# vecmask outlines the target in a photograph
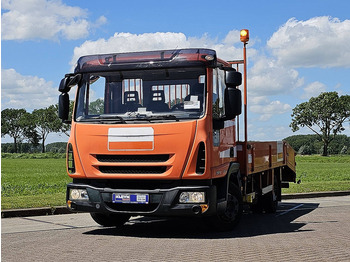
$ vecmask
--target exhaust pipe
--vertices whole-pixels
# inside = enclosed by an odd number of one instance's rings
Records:
[[[197,206],[193,206],[192,209],[193,213],[197,215],[201,214],[202,210],[200,206],[196,205]]]

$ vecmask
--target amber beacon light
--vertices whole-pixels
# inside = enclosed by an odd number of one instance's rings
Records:
[[[249,41],[249,30],[246,29],[242,29],[240,32],[240,41],[246,43]]]

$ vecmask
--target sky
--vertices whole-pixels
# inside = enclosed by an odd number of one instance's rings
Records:
[[[280,140],[292,135],[313,133],[305,128],[293,133],[290,127],[292,110],[296,105],[307,101],[323,92],[336,91],[341,95],[350,94],[350,0],[251,0],[239,1],[179,0],[175,1],[137,0],[120,1],[112,0],[95,1],[89,0],[1,0],[1,110],[8,108],[24,108],[30,112],[34,109],[44,108],[57,103],[59,93],[57,89],[60,81],[66,73],[72,72],[79,56],[100,53],[123,52],[197,47],[210,48],[216,50],[220,58],[227,60],[239,60],[243,58],[243,46],[239,38],[239,30],[250,29],[250,40],[247,46],[248,66],[248,139],[265,141],[272,140]],[[68,137],[64,135],[50,134],[46,142],[68,141]],[[344,124],[345,130],[342,134],[350,135],[350,122]],[[1,142],[13,142],[7,135]]]

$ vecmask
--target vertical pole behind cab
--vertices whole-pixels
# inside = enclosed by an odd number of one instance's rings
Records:
[[[245,175],[248,176],[248,140],[247,121],[247,67],[246,48],[247,42],[244,42],[243,54],[244,66],[244,140],[244,148],[243,152],[245,153]]]
[[[236,65],[237,69],[238,72],[239,67],[238,69],[239,64],[243,64],[244,68],[243,70],[244,78],[244,91],[243,89],[244,97],[243,101],[244,103],[244,130],[243,153],[245,157],[244,158],[244,163],[241,163],[243,168],[243,164],[244,165],[245,175],[248,175],[248,148],[247,150],[248,143],[247,122],[247,70],[246,49],[246,44],[248,43],[244,43],[244,54],[243,52],[244,60],[228,61],[231,65]],[[239,117],[239,116],[237,116],[237,141],[240,141],[239,122],[240,124]]]

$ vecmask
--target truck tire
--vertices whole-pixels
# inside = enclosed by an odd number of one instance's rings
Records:
[[[216,229],[219,231],[228,231],[233,230],[240,220],[243,212],[243,204],[242,195],[237,185],[236,185],[231,182],[229,188],[227,204],[225,211],[221,213],[216,214],[216,215],[210,218],[211,225]]]
[[[121,226],[125,224],[130,218],[130,215],[122,214],[113,214],[95,213],[90,213],[91,216],[95,222],[105,227]]]
[[[278,202],[276,196],[275,197],[274,192],[269,192],[269,193],[263,196],[263,207],[266,213],[275,213],[277,210]]]
[[[263,196],[263,207],[266,213],[276,213],[278,205],[278,197],[281,193],[281,188],[276,176],[274,176],[274,186],[273,191]]]
[[[265,210],[265,213],[275,213],[277,209],[278,203],[277,199],[274,195],[274,192],[270,192],[264,195],[259,195],[258,194],[256,203],[251,205],[250,208],[251,211],[256,214],[260,214],[264,212]]]
[[[256,198],[257,198],[255,203],[250,206],[250,210],[254,213],[256,214],[260,214],[263,213],[264,208],[263,203],[263,199],[262,199],[263,197],[260,192],[260,194],[256,194]]]

